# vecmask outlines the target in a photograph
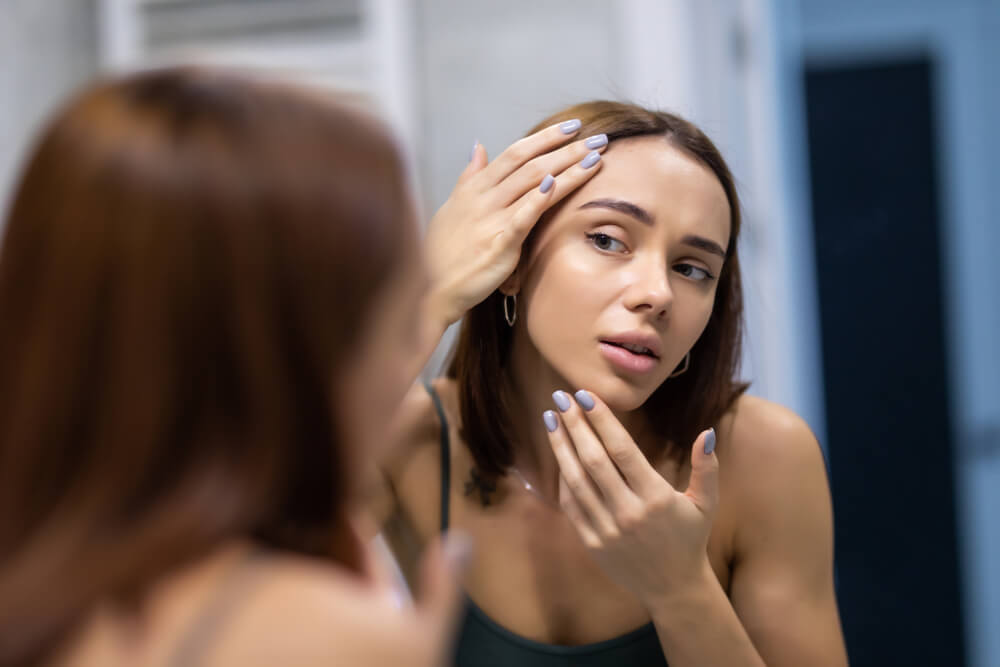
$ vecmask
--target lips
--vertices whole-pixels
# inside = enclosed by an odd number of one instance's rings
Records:
[[[599,347],[603,357],[617,369],[628,374],[644,374],[653,370],[658,366],[661,349],[661,342],[658,336],[636,331],[632,331],[601,338]]]
[[[599,342],[621,348],[622,348],[634,354],[651,357],[658,360],[660,356],[661,344],[659,337],[654,335],[633,331],[602,338]]]
[[[644,374],[654,370],[658,365],[659,361],[656,357],[646,354],[636,353],[620,345],[602,341],[599,346],[600,351],[605,360],[611,364],[618,372],[623,372],[630,375]]]
[[[607,344],[622,348],[635,354],[649,356],[655,358],[655,356],[649,348],[639,345],[627,343],[617,343],[609,341],[601,341]]]

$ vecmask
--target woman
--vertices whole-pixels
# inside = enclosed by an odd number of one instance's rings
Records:
[[[479,147],[450,199],[430,224],[428,253],[439,326],[466,316],[448,376],[409,394],[400,426],[406,453],[383,470],[390,489],[378,508],[406,571],[411,548],[454,526],[472,535],[477,551],[464,585],[470,601],[455,654],[457,665],[647,665],[843,665],[846,661],[833,589],[831,509],[821,452],[805,423],[784,408],[746,395],[733,376],[739,361],[742,306],[737,244],[741,215],[732,177],[716,148],[696,127],[675,116],[610,101],[578,105],[553,116],[490,163]],[[534,209],[550,207],[529,235]],[[556,151],[565,130],[577,140]]]
[[[440,664],[459,597],[450,573],[462,545],[449,559],[436,546],[425,562],[421,598],[415,608],[400,610],[376,573],[354,520],[358,472],[380,453],[385,421],[412,382],[421,349],[411,333],[419,319],[427,281],[399,155],[385,134],[364,117],[317,95],[209,70],[167,69],[94,85],[69,103],[48,128],[27,164],[5,225],[0,270],[0,664],[113,665]]]

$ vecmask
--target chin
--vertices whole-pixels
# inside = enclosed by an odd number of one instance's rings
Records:
[[[579,387],[593,392],[599,397],[615,412],[631,412],[641,407],[661,384],[652,381],[640,382],[623,378],[609,371],[594,373],[583,379],[583,383]]]

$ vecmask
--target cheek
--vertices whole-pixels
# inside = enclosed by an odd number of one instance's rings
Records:
[[[586,249],[570,245],[555,252],[536,263],[522,291],[523,311],[529,338],[544,356],[573,354],[579,346],[592,340],[596,322],[611,298],[614,287],[613,275],[599,261],[587,256]]]
[[[679,364],[683,357],[696,343],[704,331],[712,315],[714,304],[714,289],[711,294],[695,294],[687,295],[677,294],[674,307],[671,326],[676,348],[671,350],[671,355],[677,357]]]

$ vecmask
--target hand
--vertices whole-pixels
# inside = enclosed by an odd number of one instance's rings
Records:
[[[651,610],[669,596],[701,584],[710,571],[706,552],[712,520],[718,501],[718,462],[714,452],[715,430],[704,431],[696,440],[692,452],[692,472],[686,492],[680,493],[658,473],[608,407],[596,395],[580,391],[575,402],[563,391],[553,395],[562,414],[546,411],[545,419],[550,442],[560,469],[559,503],[595,559],[613,580],[636,595]]]
[[[431,313],[444,327],[461,318],[465,312],[485,299],[513,273],[519,261],[522,244],[541,215],[552,206],[592,177],[600,167],[600,160],[586,169],[580,162],[592,151],[603,151],[607,145],[588,147],[583,140],[558,148],[577,132],[574,125],[565,133],[568,122],[549,127],[516,142],[489,164],[484,147],[477,143],[470,162],[462,174],[449,198],[430,221],[425,241],[426,252],[431,280]],[[555,178],[545,193],[539,188],[548,176]]]

